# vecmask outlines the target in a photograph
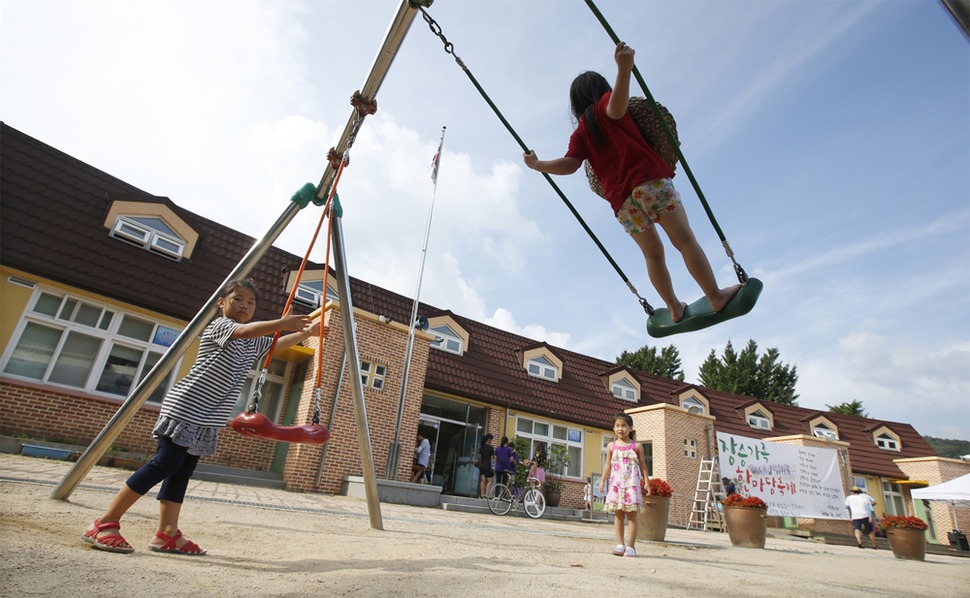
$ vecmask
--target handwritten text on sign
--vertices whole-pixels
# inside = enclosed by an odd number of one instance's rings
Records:
[[[842,481],[837,450],[782,444],[717,432],[718,462],[722,477],[733,479],[741,495],[761,497],[768,505],[768,515],[780,516],[846,519]]]

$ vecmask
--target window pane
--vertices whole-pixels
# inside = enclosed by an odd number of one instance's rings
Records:
[[[47,293],[41,293],[34,307],[33,311],[52,317],[56,315],[57,311],[61,304],[63,298]]]
[[[272,375],[283,376],[285,373],[287,362],[283,360],[279,359],[272,359],[267,370],[268,374]]]
[[[553,438],[562,440],[566,440],[567,436],[567,431],[565,427],[556,425],[553,428]]]
[[[544,423],[538,422],[534,422],[534,434],[538,436],[549,436],[549,425]]]
[[[116,344],[112,348],[98,382],[96,390],[123,396],[127,396],[132,387],[142,356],[142,351]]]
[[[74,320],[76,323],[91,327],[96,328],[99,322],[102,312],[101,308],[85,303],[81,303]]]
[[[59,319],[71,321],[72,317],[75,309],[77,305],[76,301],[72,299],[69,299],[65,301],[58,317]]]
[[[115,313],[109,310],[104,310],[103,315],[100,322],[98,326],[101,330],[107,330],[109,327]]]
[[[160,404],[163,400],[175,370],[173,367],[163,380],[153,391],[147,401],[148,403]],[[153,352],[149,352],[138,381],[141,382],[158,362],[163,353]]]
[[[151,336],[154,329],[154,323],[144,321],[125,315],[118,330],[119,335],[147,342],[151,340]]]
[[[574,477],[581,477],[581,466],[582,452],[581,447],[575,446],[568,446],[567,451],[569,458],[569,464],[567,470],[567,475]]]
[[[517,421],[516,430],[523,433],[530,434],[532,433],[532,421],[524,418],[519,418]]]
[[[40,380],[44,375],[62,333],[59,329],[43,326],[29,321],[24,329],[19,341],[5,368],[5,372]]]
[[[71,331],[68,335],[48,381],[83,388],[93,365],[93,362],[99,351],[102,343],[101,339]]]

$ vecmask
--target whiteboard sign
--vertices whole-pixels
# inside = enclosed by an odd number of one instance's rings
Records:
[[[837,450],[780,444],[752,438],[717,432],[718,464],[722,476],[734,480],[739,493],[745,496],[756,496],[768,503],[768,515],[833,519],[846,519],[845,500]]]

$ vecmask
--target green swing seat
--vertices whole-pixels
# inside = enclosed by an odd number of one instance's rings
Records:
[[[685,315],[679,322],[672,322],[669,311],[665,308],[658,308],[648,320],[647,327],[648,334],[652,337],[658,338],[680,333],[695,331],[712,326],[730,319],[742,316],[750,312],[755,305],[763,289],[763,284],[759,279],[749,278],[747,282],[732,299],[725,308],[718,312],[713,312],[707,298],[704,297],[688,305]]]

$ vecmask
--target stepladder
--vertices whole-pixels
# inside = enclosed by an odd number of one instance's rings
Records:
[[[719,476],[716,457],[712,459],[702,459],[699,468],[698,477],[687,530],[695,529],[705,531],[713,530],[726,531],[718,505],[719,498],[723,493]]]

